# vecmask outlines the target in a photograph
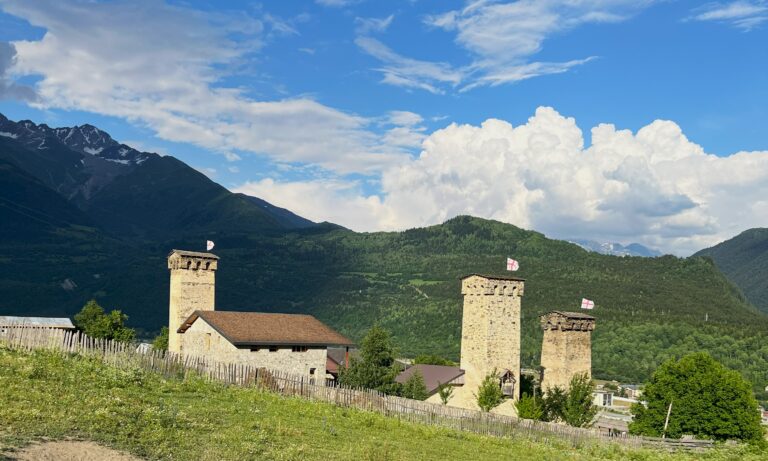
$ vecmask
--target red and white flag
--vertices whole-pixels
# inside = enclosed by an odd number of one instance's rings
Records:
[[[595,305],[594,301],[584,298],[583,297],[581,304],[581,308],[584,309],[594,309],[594,305]]]
[[[213,249],[215,245],[213,241],[209,240],[207,240],[206,247],[206,251],[210,251]]]
[[[509,258],[507,258],[506,269],[508,271],[517,271],[519,268],[519,262],[513,259]]]

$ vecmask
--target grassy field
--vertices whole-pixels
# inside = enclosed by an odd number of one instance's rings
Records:
[[[536,442],[525,439],[499,439],[412,424],[370,413],[340,408],[327,404],[283,397],[255,389],[227,387],[197,379],[165,380],[158,375],[140,370],[126,371],[107,366],[96,360],[43,352],[28,354],[0,348],[0,456],[12,456],[14,449],[43,438],[55,440],[69,438],[90,440],[149,459],[256,460],[287,460],[311,458],[348,460],[455,459],[585,460],[590,459],[627,460],[752,460],[765,459],[766,453],[750,447],[720,449],[704,454],[672,454],[642,450],[628,450],[613,446],[587,446],[574,448],[562,441]]]

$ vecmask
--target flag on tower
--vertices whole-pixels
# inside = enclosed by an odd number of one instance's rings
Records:
[[[206,251],[210,251],[213,249],[215,245],[213,241],[209,240],[207,240],[206,247]]]
[[[584,298],[582,298],[581,307],[583,309],[593,309],[595,304],[594,301]]]
[[[519,262],[511,258],[507,258],[507,263],[506,267],[507,271],[517,271],[519,268]]]

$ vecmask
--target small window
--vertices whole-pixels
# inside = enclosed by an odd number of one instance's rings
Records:
[[[316,371],[316,368],[310,368],[309,373],[310,375],[314,375]]]
[[[292,348],[292,352],[306,352],[308,351],[308,347],[304,346],[293,346]]]
[[[269,352],[276,352],[278,351],[278,347],[276,346],[269,346]]]
[[[250,349],[251,352],[258,352],[260,349],[260,347],[256,346],[252,347]]]

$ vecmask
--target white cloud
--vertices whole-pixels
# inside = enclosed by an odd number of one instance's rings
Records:
[[[356,28],[356,33],[361,34],[367,34],[375,32],[383,32],[387,29],[394,19],[394,15],[389,15],[388,17],[382,18],[365,18],[359,17],[355,18]]]
[[[542,49],[545,39],[582,25],[592,23],[613,23],[626,20],[636,12],[654,2],[654,0],[603,0],[583,1],[561,0],[523,0],[508,2],[468,0],[465,8],[427,17],[425,21],[429,26],[456,33],[456,43],[468,51],[471,61],[468,65],[456,65],[413,59],[400,55],[383,44],[367,37],[360,37],[357,42],[361,49],[384,63],[384,67],[377,69],[384,74],[383,83],[441,93],[447,85],[454,89],[461,84],[464,91],[480,86],[510,83],[544,75],[562,73],[593,60],[589,53],[564,62],[539,62],[531,59]]]
[[[740,0],[726,3],[710,3],[694,10],[694,14],[686,19],[700,21],[715,21],[728,23],[747,32],[768,20],[768,3],[762,0],[752,1],[744,1]]]
[[[19,84],[13,81],[10,74],[11,69],[15,63],[17,51],[13,44],[5,42],[0,42],[0,100],[5,99],[16,99],[24,101],[35,101],[38,97],[34,89],[28,86]]]
[[[704,152],[701,147],[687,139],[675,122],[657,120],[634,133],[604,123],[592,129],[592,146],[584,147],[583,134],[574,119],[562,116],[553,109],[542,107],[523,125],[515,127],[505,121],[490,119],[478,126],[453,124],[426,137],[420,157],[384,172],[381,178],[381,196],[364,194],[357,182],[334,181],[284,182],[269,180],[247,184],[237,190],[258,196],[316,220],[330,220],[356,230],[396,230],[439,223],[463,213],[511,223],[561,238],[586,238],[629,243],[635,241],[683,255],[732,236],[748,227],[767,226],[768,192],[768,152],[742,152],[722,158]]]
[[[200,12],[151,0],[136,2],[85,2],[0,0],[3,10],[47,31],[41,39],[14,42],[18,53],[14,73],[41,77],[37,85],[41,107],[83,110],[122,118],[153,129],[159,138],[177,142],[188,142],[221,153],[236,151],[268,155],[281,162],[309,162],[338,172],[371,171],[399,162],[406,156],[400,147],[385,145],[382,139],[369,130],[370,120],[326,106],[306,97],[273,101],[260,101],[249,98],[238,89],[222,87],[220,81],[225,69],[234,67],[251,58],[262,44],[263,25],[261,20],[244,15],[228,16]],[[267,20],[273,27],[280,22],[272,17]],[[237,34],[237,40],[231,39],[228,33]],[[291,32],[281,26],[282,33]]]
[[[384,74],[383,83],[426,90],[437,94],[444,92],[436,85],[447,84],[455,87],[464,79],[464,71],[455,69],[448,64],[444,63],[424,61],[405,57],[396,53],[379,41],[369,37],[361,36],[354,41],[362,50],[381,61],[385,65],[377,70]]]

